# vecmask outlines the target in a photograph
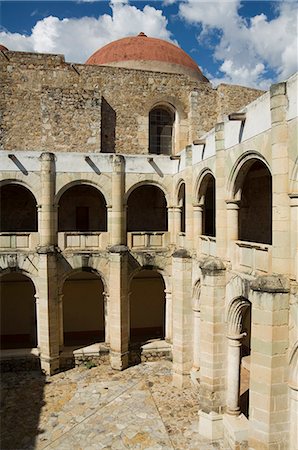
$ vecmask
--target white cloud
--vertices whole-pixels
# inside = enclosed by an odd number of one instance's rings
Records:
[[[135,35],[142,31],[149,36],[163,39],[174,42],[171,38],[171,34],[167,29],[167,19],[162,13],[162,11],[147,5],[141,10],[134,6],[128,4],[127,1],[112,0],[110,4],[111,10],[111,15],[105,14],[96,18],[89,17],[75,18],[65,18],[61,20],[57,17],[49,16],[37,22],[28,36],[16,33],[10,33],[6,31],[0,31],[0,43],[4,45],[11,50],[24,51],[31,51],[64,54],[67,61],[76,62],[84,62],[95,50],[112,41],[130,35]]]
[[[297,2],[278,2],[276,9],[276,18],[269,20],[264,13],[247,20],[241,17],[241,0],[232,0],[228,1],[203,3],[196,0],[188,0],[180,5],[179,16],[189,23],[201,25],[202,29],[198,37],[199,41],[204,42],[204,38],[212,36],[217,32],[217,43],[214,48],[214,59],[222,63],[219,69],[223,75],[212,79],[215,83],[222,82],[234,83],[265,88],[273,81],[284,79],[297,70]],[[273,79],[268,76],[269,71],[274,72]]]

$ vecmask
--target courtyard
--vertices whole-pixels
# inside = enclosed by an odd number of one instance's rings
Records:
[[[96,367],[79,367],[48,377],[36,372],[19,372],[2,374],[1,387],[1,449],[55,449],[59,450],[124,449],[179,449],[207,450],[224,448],[221,442],[210,442],[198,434],[198,391],[190,382],[182,389],[173,387],[171,381],[171,363],[167,361],[141,363],[122,372],[112,370],[107,364]]]

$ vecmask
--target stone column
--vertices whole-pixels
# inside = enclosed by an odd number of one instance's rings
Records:
[[[110,307],[109,315],[110,323],[109,329],[110,335],[110,355],[111,367],[117,370],[122,370],[128,367],[129,333],[129,315],[128,292],[128,274],[127,270],[128,258],[128,251],[126,246],[115,246],[110,248],[110,276],[109,280],[110,286],[110,299],[109,303]]]
[[[173,320],[172,313],[172,295],[171,291],[165,290],[165,303],[166,301],[165,308],[165,314],[165,340],[170,343],[172,342],[172,324]]]
[[[290,203],[291,211],[290,209],[291,219],[291,269],[290,273],[292,278],[298,280],[298,194],[290,194]]]
[[[288,146],[287,112],[288,102],[286,91],[286,83],[282,82],[271,86],[270,91],[270,100],[271,118],[272,130],[271,128],[272,156],[272,230],[273,234],[272,239],[272,273],[290,274],[290,248],[291,244],[290,239],[290,200],[288,194],[288,175],[289,169]]]
[[[41,201],[39,207],[39,236],[40,240],[39,247],[48,247],[56,245],[57,241],[56,218],[56,212],[54,207],[55,185],[55,157],[53,153],[41,153],[40,159],[41,163]]]
[[[193,306],[193,369],[198,370],[200,367],[200,335],[201,321],[200,306],[199,301],[197,298]]]
[[[180,231],[181,215],[181,208],[177,206],[173,206],[172,208],[173,228],[173,232],[172,243],[175,245],[179,245],[179,235]]]
[[[193,207],[193,241],[194,247],[197,253],[197,255],[199,255],[201,251],[200,244],[200,236],[202,235],[203,231],[203,205],[199,204],[194,204]]]
[[[240,406],[239,402],[240,398],[240,365],[241,361],[240,357],[241,345],[241,339],[243,335],[238,336],[228,336],[228,348],[227,371],[227,413],[236,416],[240,415]]]
[[[222,122],[216,124],[215,129],[216,162],[216,232],[216,246],[217,256],[225,260],[227,255],[227,217],[225,198],[226,200],[226,180],[225,157],[226,156],[224,140],[224,123]]]
[[[281,275],[267,275],[258,277],[251,285],[252,293],[252,328],[250,376],[250,415],[249,448],[268,449],[285,448],[283,443],[288,441],[289,419],[287,374],[288,370],[287,362],[289,306],[289,281]]]
[[[105,329],[105,343],[108,344],[110,343],[110,310],[109,299],[109,295],[107,292],[103,292],[104,302],[104,311]]]
[[[227,218],[227,237],[228,259],[235,265],[235,242],[238,238],[238,220],[239,206],[239,202],[235,200],[226,200]]]
[[[122,245],[126,245],[126,226],[125,209],[123,203],[124,199],[124,195],[125,167],[125,158],[121,155],[114,155],[113,158],[112,188],[112,207],[110,224],[111,228],[110,235],[110,244],[113,246]]]
[[[173,270],[172,274],[173,286],[173,383],[175,386],[182,387],[184,383],[186,374],[188,376],[190,372],[192,364],[192,320],[191,297],[191,265],[192,261],[186,250],[182,249],[177,251],[173,254]]]
[[[59,368],[59,320],[58,297],[57,274],[56,247],[57,239],[57,231],[55,227],[56,221],[56,215],[54,207],[55,183],[55,156],[51,153],[42,153],[40,157],[41,165],[41,198],[39,214],[39,234],[40,242],[37,251],[39,255],[39,293],[38,312],[39,334],[39,341],[41,368],[46,374],[54,374]]]
[[[289,388],[290,416],[290,430],[289,449],[293,449],[297,448],[298,436],[298,429],[297,425],[298,421],[298,390],[297,381],[296,379],[296,384],[291,384],[290,383]]]
[[[37,335],[37,347],[39,350],[40,353],[40,345],[41,339],[40,335],[41,327],[40,321],[39,304],[39,295],[37,294],[34,295],[35,299],[36,317]]]
[[[186,159],[185,161],[186,167],[184,171],[185,189],[185,244],[185,248],[190,249],[189,250],[193,248],[193,201],[192,184],[193,186],[192,178],[193,174],[192,167],[192,146],[186,146]]]
[[[63,349],[64,345],[64,336],[63,317],[63,300],[64,294],[60,293],[59,295],[58,293],[58,306],[59,324],[59,347],[60,353]]]
[[[51,375],[58,371],[59,367],[59,320],[58,297],[57,277],[56,258],[56,254],[54,250],[51,252],[47,247],[42,247],[37,250],[39,257],[39,303],[38,307],[39,339],[41,369],[46,373]]]
[[[226,369],[224,364],[225,356],[225,290],[226,284],[225,267],[221,259],[212,257],[208,257],[200,263],[202,276],[201,281],[200,307],[201,311],[200,344],[201,348],[200,357],[200,399],[199,424],[199,433],[211,439],[218,439],[223,436],[222,417],[223,408],[225,404],[225,373]]]

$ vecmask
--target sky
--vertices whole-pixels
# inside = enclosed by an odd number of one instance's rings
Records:
[[[67,62],[84,63],[93,52],[108,43],[126,36],[135,35],[142,31],[149,36],[167,40],[179,46],[191,56],[214,85],[221,83],[230,83],[266,89],[273,83],[284,80],[297,71],[298,61],[297,24],[298,3],[294,0],[280,1],[257,1],[225,0],[213,1],[191,0],[136,1],[128,0],[95,1],[89,0],[65,1],[17,1],[8,0],[0,2],[0,43],[11,50],[64,54]]]

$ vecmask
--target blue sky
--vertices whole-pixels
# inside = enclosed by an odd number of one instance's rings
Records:
[[[1,1],[1,14],[0,42],[12,50],[57,53],[64,53],[67,61],[82,63],[97,49],[111,41],[143,31],[148,35],[172,41],[184,49],[199,65],[207,77],[215,84],[226,82],[258,87],[266,89],[272,83],[286,78],[297,70],[297,3],[293,1],[242,1],[238,0],[216,1],[186,0],[181,1],[169,0],[147,2],[123,0],[97,1]]]

